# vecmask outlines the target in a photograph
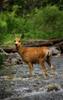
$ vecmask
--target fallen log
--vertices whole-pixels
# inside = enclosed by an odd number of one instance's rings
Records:
[[[14,47],[10,47],[6,48],[3,48],[5,52],[9,53],[13,53],[17,52],[16,48]]]
[[[63,39],[52,39],[50,40],[40,40],[36,41],[38,40],[32,41],[26,41],[23,43],[25,47],[35,47],[48,46],[56,46],[60,48],[63,53]],[[4,51],[8,53],[14,52],[13,53],[17,52],[17,51],[14,45],[13,47],[12,47],[3,47]]]
[[[24,42],[25,47],[26,46],[31,46],[33,47],[38,46],[36,47],[43,46],[51,46],[57,43],[59,43],[63,41],[63,39],[50,39],[48,40],[33,40]]]

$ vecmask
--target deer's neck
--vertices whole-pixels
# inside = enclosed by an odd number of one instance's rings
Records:
[[[17,49],[18,53],[22,56],[24,51],[24,48],[21,44]]]

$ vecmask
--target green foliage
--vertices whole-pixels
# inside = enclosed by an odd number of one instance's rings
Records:
[[[26,30],[25,30],[28,35],[28,37],[35,38],[47,38],[45,39],[50,38],[61,38],[63,36],[62,32],[63,34],[63,11],[59,11],[58,7],[54,6],[47,6],[46,8],[36,9],[35,12],[32,12],[31,15],[28,15],[27,20],[25,25],[26,29],[25,27]]]
[[[15,40],[14,34],[19,34],[17,35],[24,33],[25,35],[24,39],[28,39],[35,38],[33,39],[42,38],[40,39],[44,38],[42,39],[55,38],[59,38],[63,37],[63,11],[60,11],[57,6],[53,5],[55,6],[49,6],[51,5],[47,6],[44,8],[36,9],[38,8],[36,8],[30,13],[25,16],[17,16],[16,12],[15,12],[16,10],[12,12],[3,12],[5,13],[1,12],[0,15],[0,42],[3,43],[9,44],[9,43],[13,44],[14,38]],[[14,9],[16,9],[15,7]]]
[[[0,10],[3,11],[11,11],[9,12],[15,11],[17,15],[21,15],[22,16],[27,14],[33,10],[33,9],[37,8],[38,9],[42,7],[45,7],[49,5],[54,5],[59,6],[57,7],[61,10],[63,10],[63,0],[0,0]]]

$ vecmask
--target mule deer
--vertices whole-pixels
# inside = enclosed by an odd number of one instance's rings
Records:
[[[32,76],[33,63],[34,64],[36,64],[37,63],[41,65],[41,70],[43,70],[43,74],[46,78],[48,75],[45,65],[45,62],[47,62],[50,67],[53,68],[54,68],[50,61],[51,56],[52,54],[52,50],[49,49],[49,47],[24,47],[22,41],[21,42],[20,38],[16,38],[15,44],[16,46],[16,48],[18,52],[22,58],[23,61],[27,64],[28,64],[29,68],[30,76]]]

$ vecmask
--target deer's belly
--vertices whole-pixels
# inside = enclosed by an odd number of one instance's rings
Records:
[[[31,61],[31,63],[36,64],[40,63],[39,62],[39,60],[35,59]]]
[[[23,58],[24,62],[29,63],[38,64],[39,63],[39,59],[37,58],[32,58],[34,59],[30,58],[31,59],[27,58],[29,59],[24,59]]]

